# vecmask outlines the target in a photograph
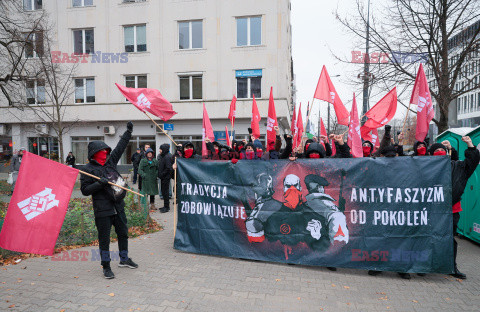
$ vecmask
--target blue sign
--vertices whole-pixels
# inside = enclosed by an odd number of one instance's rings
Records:
[[[249,70],[236,70],[236,78],[249,77],[262,77],[262,69],[253,69]]]
[[[163,124],[164,130],[173,131],[174,129],[174,124],[165,123]]]
[[[214,133],[215,141],[216,141],[222,144],[227,144],[226,136],[226,132],[224,131],[214,131]],[[230,136],[233,136],[234,138],[235,132],[231,132],[229,131]]]

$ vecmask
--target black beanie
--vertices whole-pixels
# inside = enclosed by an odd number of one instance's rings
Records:
[[[434,154],[435,150],[440,148],[444,149],[448,154],[448,150],[447,149],[443,144],[439,143],[435,143],[431,145],[429,149],[429,154],[432,155]]]

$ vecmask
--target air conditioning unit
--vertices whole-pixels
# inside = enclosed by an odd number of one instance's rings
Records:
[[[48,135],[49,133],[49,126],[46,124],[35,124],[35,129],[37,133],[44,135]]]
[[[2,124],[0,124],[0,135],[5,135],[7,134],[7,130],[6,125]]]
[[[116,131],[115,132],[115,127],[113,126],[105,126],[103,127],[104,129],[104,134],[109,135],[114,135]]]
[[[156,132],[158,134],[164,134],[164,133],[163,131],[159,129],[159,127],[155,126]],[[163,124],[159,124],[159,125],[161,129],[164,129]],[[167,133],[169,132],[165,130],[166,134]]]

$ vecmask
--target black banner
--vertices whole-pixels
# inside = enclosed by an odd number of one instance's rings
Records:
[[[311,265],[368,269],[387,271],[427,273],[453,273],[452,211],[451,196],[451,167],[449,157],[400,157],[402,158],[328,159],[286,161],[240,161],[236,164],[220,161],[201,161],[178,159],[177,187],[178,199],[178,221],[174,248],[190,252],[241,258]]]

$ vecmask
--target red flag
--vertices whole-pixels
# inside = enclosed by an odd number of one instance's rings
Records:
[[[378,138],[378,129],[376,128],[375,127],[372,131],[372,136],[371,141],[374,147],[374,150],[379,148],[380,146],[380,140]]]
[[[394,116],[396,111],[397,105],[397,98],[396,87],[395,87],[390,91],[376,104],[365,114],[368,118],[364,125],[364,127],[373,129],[381,127],[387,124]]]
[[[360,131],[360,124],[357,107],[355,95],[354,93],[353,97],[352,110],[351,108],[350,121],[348,135],[347,143],[351,150],[352,155],[354,158],[358,158],[363,157],[362,143]]]
[[[117,83],[115,84],[123,95],[136,107],[143,112],[147,111],[165,121],[167,121],[173,117],[177,112],[173,111],[172,105],[169,101],[165,99],[159,91],[155,89],[141,88],[128,88]]]
[[[213,129],[204,103],[203,104],[203,119],[202,140],[202,156],[208,156],[208,151],[206,145],[205,138],[208,137],[212,143],[215,140],[214,135]]]
[[[296,129],[296,105],[294,105],[293,108],[293,110],[291,122],[291,132],[293,138],[296,132],[295,127]]]
[[[304,128],[303,124],[303,120],[301,112],[301,102],[300,104],[296,121],[296,135],[295,135],[293,147],[297,147],[301,145],[301,142],[303,134]]]
[[[277,118],[276,114],[274,101],[273,96],[273,87],[271,87],[271,89],[269,101],[268,116],[267,121],[267,151],[273,150],[275,145],[276,139],[276,132],[274,128],[274,127],[278,126]]]
[[[336,152],[336,149],[335,140],[332,140],[331,146],[332,148],[332,153],[331,157],[335,156]]]
[[[328,135],[325,127],[323,121],[323,120],[320,116],[320,134],[321,136],[325,136],[328,137]],[[321,141],[323,146],[325,147],[325,145],[323,141]]]
[[[415,137],[417,141],[423,141],[428,133],[429,128],[429,124],[434,117],[434,113],[433,106],[429,89],[428,82],[425,75],[422,63],[420,65],[415,82],[410,102],[412,104],[417,105],[417,118],[416,133]]]
[[[231,122],[231,126],[233,129],[235,120],[236,114],[236,101],[237,99],[234,95],[233,97],[230,105],[230,109],[229,113],[228,118]]]
[[[314,96],[316,98],[333,104],[337,119],[339,124],[344,125],[348,125],[349,119],[349,113],[338,95],[332,82],[329,76],[325,66],[323,66],[316,89]]]
[[[0,235],[0,244],[2,248],[19,252],[46,255],[53,255],[55,244],[65,217],[72,191],[78,174],[78,170],[28,152],[24,152],[14,192],[10,201],[6,217]]]
[[[362,126],[360,130],[361,132],[361,136],[363,140],[372,142],[372,138],[371,133],[373,129],[363,126]]]
[[[261,119],[260,115],[255,98],[254,94],[253,96],[252,113],[251,126],[252,132],[252,134],[257,140],[260,136],[260,132],[259,123]]]
[[[225,126],[226,136],[226,141],[228,146],[231,147],[232,147],[232,146],[229,133],[227,126]]]

